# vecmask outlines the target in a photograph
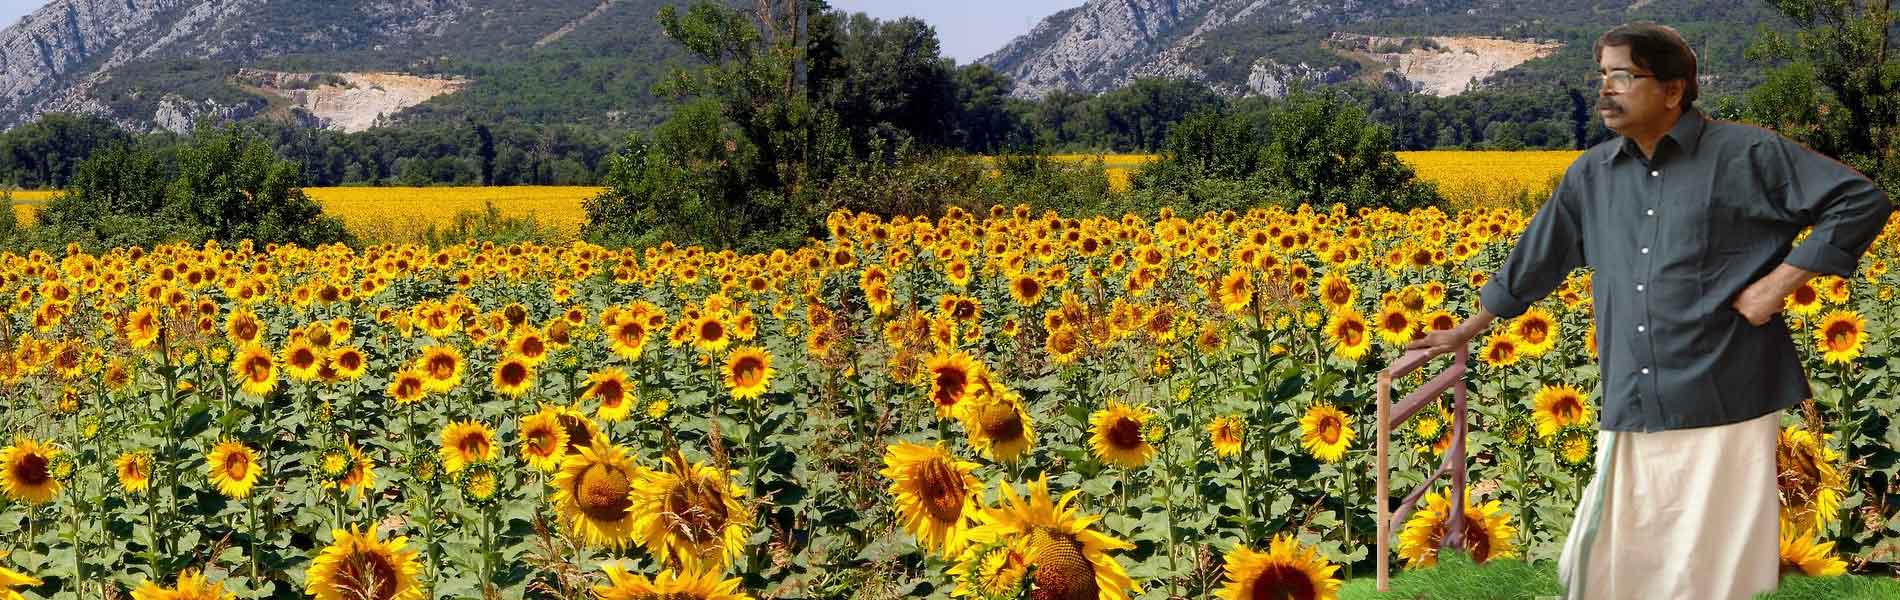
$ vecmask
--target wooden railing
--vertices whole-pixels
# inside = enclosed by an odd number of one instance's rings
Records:
[[[1419,500],[1438,480],[1449,472],[1451,481],[1450,515],[1440,549],[1462,545],[1467,468],[1466,451],[1467,418],[1466,403],[1467,391],[1463,377],[1467,371],[1469,352],[1468,347],[1460,346],[1455,352],[1452,364],[1394,405],[1391,400],[1392,380],[1408,374],[1424,365],[1431,356],[1426,350],[1408,351],[1378,374],[1376,459],[1377,567],[1377,590],[1388,592],[1390,541],[1393,531],[1400,528]],[[1403,423],[1448,388],[1454,391],[1450,446],[1438,468],[1400,503],[1397,513],[1388,518],[1389,496],[1388,444],[1393,427]]]

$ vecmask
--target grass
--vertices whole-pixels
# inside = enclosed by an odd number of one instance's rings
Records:
[[[1554,560],[1529,563],[1516,560],[1499,560],[1476,566],[1461,554],[1448,553],[1439,566],[1411,571],[1398,571],[1396,563],[1390,582],[1390,591],[1382,594],[1376,591],[1376,580],[1373,576],[1357,577],[1343,584],[1340,596],[1341,600],[1488,600],[1560,598],[1563,590],[1557,579]],[[1782,577],[1778,592],[1760,596],[1758,600],[1835,600],[1900,598],[1900,581],[1892,578],[1854,575],[1822,578],[1791,575]]]

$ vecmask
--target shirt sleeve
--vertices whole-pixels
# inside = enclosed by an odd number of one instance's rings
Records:
[[[1484,308],[1499,317],[1513,318],[1526,312],[1530,305],[1544,298],[1558,287],[1571,271],[1584,264],[1582,225],[1576,210],[1579,172],[1573,169],[1565,175],[1552,195],[1532,217],[1504,262],[1480,290],[1480,300]]]
[[[1865,176],[1841,162],[1809,149],[1779,134],[1771,134],[1751,148],[1750,157],[1771,198],[1779,201],[1800,225],[1813,227],[1806,239],[1784,259],[1787,264],[1812,272],[1851,277],[1860,258],[1886,226],[1893,206],[1883,191]]]

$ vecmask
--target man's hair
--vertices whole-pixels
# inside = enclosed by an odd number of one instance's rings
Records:
[[[1639,21],[1621,25],[1602,34],[1595,43],[1592,56],[1600,62],[1602,49],[1606,46],[1629,47],[1632,63],[1656,75],[1658,81],[1685,81],[1681,108],[1686,111],[1698,97],[1697,60],[1695,53],[1677,31],[1673,28],[1650,21]]]

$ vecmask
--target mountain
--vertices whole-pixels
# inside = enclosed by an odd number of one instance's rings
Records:
[[[1059,90],[1096,93],[1120,87],[1140,77],[1197,80],[1229,95],[1280,95],[1293,85],[1328,84],[1358,80],[1443,96],[1481,89],[1595,85],[1585,79],[1596,70],[1591,48],[1600,33],[1626,21],[1653,20],[1677,28],[1697,51],[1705,94],[1738,91],[1756,83],[1760,68],[1743,60],[1741,51],[1758,24],[1785,30],[1789,25],[1763,2],[1728,0],[1395,0],[1384,2],[1337,0],[1088,0],[1085,4],[1050,15],[1024,35],[978,61],[1014,79],[1013,96],[1036,99]]]
[[[532,123],[569,123],[621,129],[656,123],[664,108],[650,94],[651,83],[684,54],[661,33],[654,17],[660,6],[682,0],[55,0],[0,32],[0,127],[11,127],[52,111],[99,114],[130,128],[184,130],[198,118],[240,119],[262,115],[344,130],[424,119],[514,119]]]

